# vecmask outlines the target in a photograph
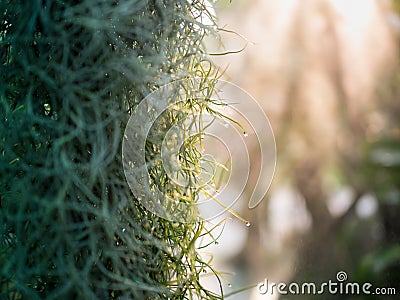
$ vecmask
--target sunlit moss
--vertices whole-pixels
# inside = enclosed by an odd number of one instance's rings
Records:
[[[11,0],[0,2],[0,55],[1,59],[0,112],[0,298],[21,299],[191,299],[196,295],[203,299],[217,299],[221,297],[203,288],[198,280],[204,268],[214,272],[208,264],[201,259],[194,245],[203,229],[203,223],[181,224],[160,219],[142,207],[131,194],[124,177],[121,161],[121,137],[130,113],[143,97],[161,85],[171,81],[191,76],[201,77],[205,84],[212,82],[213,66],[205,61],[202,39],[213,26],[200,23],[202,15],[213,21],[202,0],[126,0],[38,1]],[[196,160],[194,145],[189,143],[185,152],[191,154],[184,160]],[[175,191],[167,178],[163,178],[162,186],[172,195]],[[172,122],[166,113],[164,122]],[[156,168],[154,177],[160,176]]]

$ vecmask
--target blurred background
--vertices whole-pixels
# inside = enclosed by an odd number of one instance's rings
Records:
[[[249,211],[244,204],[236,208],[240,214],[251,222],[250,228],[234,217],[227,221],[218,242],[206,250],[213,254],[213,264],[225,275],[224,290],[228,294],[243,287],[261,282],[266,278],[274,282],[325,282],[336,279],[337,271],[346,271],[350,282],[370,282],[376,287],[395,287],[400,294],[400,92],[399,43],[400,22],[396,2],[380,0],[230,0],[220,0],[213,4],[221,29],[219,39],[208,38],[209,53],[241,52],[211,57],[222,68],[227,67],[224,78],[247,90],[260,104],[269,118],[276,137],[278,160],[273,183],[264,201],[255,209]],[[290,297],[259,295],[257,288],[251,288],[227,299],[289,299]],[[333,295],[324,294],[322,299],[399,299],[394,296],[377,297]],[[203,282],[217,289],[217,284],[206,276]],[[302,295],[300,299],[308,299],[308,295]]]

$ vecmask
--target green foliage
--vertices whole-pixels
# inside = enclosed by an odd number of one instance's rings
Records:
[[[400,71],[399,66],[390,74],[379,91],[380,101],[375,111],[384,119],[384,128],[373,141],[365,143],[365,153],[359,176],[364,185],[364,189],[376,196],[378,203],[378,221],[380,225],[379,230],[379,243],[374,250],[358,258],[357,277],[358,282],[371,282],[374,286],[395,288],[397,294],[400,288],[399,282],[400,274],[400,221],[399,217],[400,209],[400,121],[399,117],[400,107],[398,100],[400,93]],[[395,10],[399,13],[399,1],[394,1]],[[396,299],[399,297],[386,295],[386,299]],[[376,296],[370,296],[365,299],[376,299]],[[369,235],[367,238],[372,239]]]
[[[394,10],[398,13],[400,12],[400,1],[396,0],[391,1],[393,2],[393,6]]]
[[[208,264],[201,259],[194,245],[202,232],[204,223],[185,224],[169,222],[145,210],[131,194],[124,177],[121,160],[121,146],[122,134],[131,111],[144,96],[162,84],[189,76],[199,76],[206,85],[210,84],[212,67],[203,56],[202,38],[211,29],[201,23],[202,18],[212,19],[202,0],[98,0],[40,1],[9,0],[0,2],[0,81],[0,298],[11,299],[191,299],[196,295],[203,299],[217,299],[221,297],[204,289],[199,282],[199,274],[206,269],[215,273]],[[164,189],[173,196],[172,184],[166,178],[163,182]],[[170,124],[174,121],[170,114],[165,114],[164,121]],[[148,157],[158,151],[156,147],[149,147]],[[194,145],[189,143],[185,152],[192,153]],[[197,158],[182,156],[188,161]],[[197,200],[194,194],[190,201]]]
[[[377,253],[373,253],[365,257],[360,265],[360,277],[364,277],[364,281],[373,279],[380,282],[382,286],[382,284],[386,284],[389,282],[395,282],[398,277],[398,270],[395,278],[390,278],[393,280],[388,280],[387,277],[391,276],[393,277],[391,272],[387,272],[389,268],[396,265],[400,260],[400,248],[399,244],[394,246],[389,246],[380,251],[377,251]]]

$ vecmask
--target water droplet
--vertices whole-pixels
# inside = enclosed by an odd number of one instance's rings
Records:
[[[203,269],[203,273],[207,273],[207,270],[205,269]]]
[[[217,241],[215,241],[214,244],[217,245],[220,243]]]
[[[250,227],[251,223],[250,225],[250,221],[249,223],[248,221],[244,224],[248,227]]]
[[[232,284],[230,283],[228,283],[228,287],[232,287]]]
[[[127,230],[124,228],[123,227],[122,232],[125,232]]]
[[[227,128],[231,125],[227,122],[225,124],[224,122],[224,127]]]
[[[243,133],[244,137],[248,137],[248,133],[246,131],[244,132]]]

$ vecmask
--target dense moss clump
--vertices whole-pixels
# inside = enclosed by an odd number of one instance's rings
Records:
[[[209,267],[199,256],[194,245],[203,228],[203,222],[188,224],[166,221],[147,211],[132,195],[124,177],[121,159],[121,147],[122,135],[130,113],[143,97],[162,84],[191,76],[199,76],[204,83],[211,82],[209,66],[203,55],[202,38],[211,28],[213,18],[203,0],[30,0],[1,0],[0,5],[0,192],[0,299],[192,299],[194,295],[207,299],[220,297],[202,288],[198,275]],[[174,192],[164,179],[165,190],[170,193]],[[204,19],[211,25],[204,26]]]

